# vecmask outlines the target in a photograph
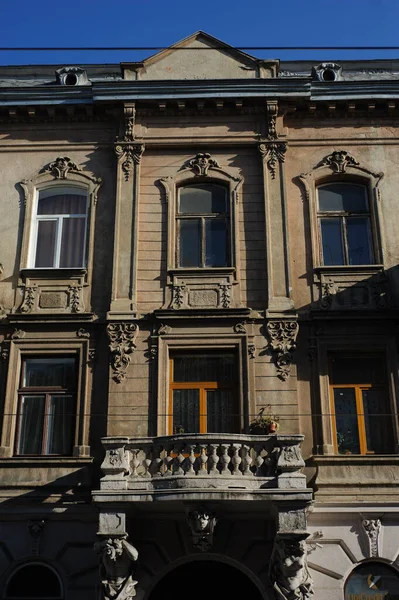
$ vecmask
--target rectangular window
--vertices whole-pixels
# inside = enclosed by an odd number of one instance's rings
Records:
[[[330,387],[333,422],[336,438],[336,449],[339,454],[382,454],[392,451],[392,416],[389,409],[389,400],[387,396],[386,378],[382,358],[377,356],[349,357],[333,357],[330,362]]]
[[[236,393],[237,381],[236,359],[233,353],[206,353],[194,353],[176,354],[170,360],[170,400],[169,427],[170,433],[233,433],[239,431],[239,418]]]
[[[23,359],[22,365],[20,386],[18,392],[18,418],[16,451],[18,455],[68,455],[72,454],[73,439],[75,427],[76,405],[76,362],[74,357],[34,357]]]

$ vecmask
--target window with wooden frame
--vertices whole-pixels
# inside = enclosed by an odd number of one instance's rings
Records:
[[[318,217],[322,264],[326,266],[353,265],[367,265],[374,264],[374,259],[369,202],[367,188],[363,185],[353,183],[335,182],[321,185],[317,187],[318,197]]]
[[[176,216],[177,238],[177,250],[176,263],[178,267],[189,268],[201,268],[224,267],[230,266],[231,262],[230,251],[230,206],[229,191],[227,187],[216,183],[186,185],[178,189],[178,204]]]
[[[18,411],[16,445],[16,455],[72,455],[76,416],[76,398],[77,376],[76,361],[74,357],[41,357],[26,357],[22,359],[21,377],[18,392]]]
[[[335,442],[335,451],[340,454],[382,454],[392,452],[392,415],[390,411],[384,362],[381,356],[341,356],[331,357],[329,364],[330,389],[331,409]]]
[[[238,432],[240,423],[236,390],[237,382],[237,362],[234,354],[217,352],[204,354],[200,352],[176,353],[170,357],[170,390],[169,433],[230,433]]]

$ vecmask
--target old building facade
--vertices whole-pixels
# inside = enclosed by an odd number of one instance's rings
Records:
[[[5,599],[49,597],[60,600],[103,597],[117,600],[220,596],[219,581],[232,597],[287,600],[355,598],[363,592],[393,600],[399,589],[398,500],[399,457],[397,332],[399,240],[397,231],[399,62],[288,63],[256,59],[200,32],[140,63],[97,66],[0,67],[1,274],[0,279],[1,404],[0,477],[0,594]]]

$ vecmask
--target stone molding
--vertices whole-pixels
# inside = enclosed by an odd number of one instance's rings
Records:
[[[131,360],[130,356],[134,351],[136,347],[135,341],[139,330],[138,325],[134,323],[110,323],[107,327],[107,331],[109,339],[110,360],[113,373],[113,378],[115,382],[120,383],[125,379],[127,369]]]

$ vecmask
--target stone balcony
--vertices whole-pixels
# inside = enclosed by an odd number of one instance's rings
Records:
[[[103,473],[100,490],[93,492],[94,501],[99,503],[120,502],[145,502],[157,500],[267,500],[271,501],[288,500],[309,502],[312,498],[312,491],[306,488],[306,478],[300,471],[305,465],[301,455],[300,446],[304,435],[269,435],[261,436],[241,434],[180,434],[171,436],[149,438],[107,437],[102,440],[106,453],[102,468]]]

